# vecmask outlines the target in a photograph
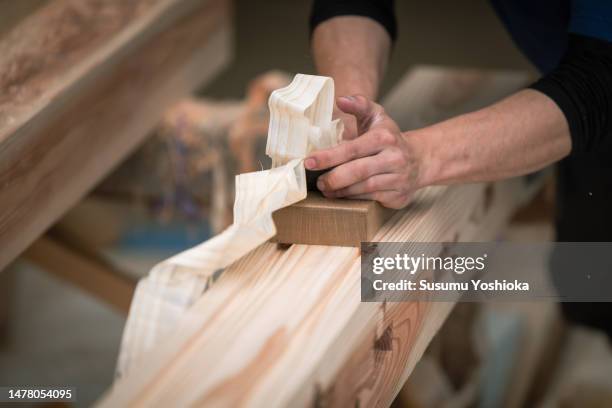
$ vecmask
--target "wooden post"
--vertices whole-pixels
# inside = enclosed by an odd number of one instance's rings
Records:
[[[43,236],[33,243],[24,253],[25,258],[47,271],[89,293],[125,314],[128,312],[136,283],[135,279],[129,277],[108,263],[91,253],[86,254],[63,242],[48,236]]]

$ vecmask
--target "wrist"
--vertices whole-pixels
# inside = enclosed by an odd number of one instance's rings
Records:
[[[429,186],[434,185],[438,183],[438,176],[441,166],[435,153],[434,144],[431,137],[425,129],[402,132],[402,135],[406,141],[409,147],[408,155],[412,156],[413,164],[415,167],[415,183],[417,190]]]
[[[378,92],[378,78],[374,75],[363,75],[360,73],[356,73],[354,69],[349,72],[344,72],[339,75],[333,75],[335,83],[335,93],[336,97],[357,95],[361,95],[371,100],[376,100]]]

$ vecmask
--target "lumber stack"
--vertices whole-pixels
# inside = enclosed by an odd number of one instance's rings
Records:
[[[169,106],[207,81],[228,61],[230,54],[230,13],[228,0],[110,0],[101,2],[93,0],[50,0],[40,7],[0,39],[0,181],[0,270],[10,262],[89,190],[143,140]]]
[[[293,245],[287,248],[266,242],[224,270],[221,275],[189,309],[167,336],[118,381],[101,402],[101,406],[166,406],[170,405],[239,406],[388,406],[454,305],[448,302],[360,303],[360,256],[357,248],[308,245]],[[514,211],[537,190],[537,182],[514,179],[499,183],[429,188],[421,191],[412,205],[394,215],[376,234],[375,241],[484,241],[494,239]],[[419,127],[422,121],[438,120],[464,107],[483,105],[501,97],[527,82],[527,76],[510,73],[489,73],[423,68],[410,73],[397,89],[404,95],[394,94],[388,100],[387,107],[404,128]],[[417,112],[408,118],[401,112]]]

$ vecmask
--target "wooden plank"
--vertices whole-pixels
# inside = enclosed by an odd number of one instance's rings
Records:
[[[323,197],[320,193],[310,191],[306,199],[288,207],[278,210],[272,215],[278,232],[273,239],[274,242],[293,244],[327,245],[359,247],[362,241],[370,241],[381,227],[396,211],[382,207],[376,201],[363,200],[329,199]]]
[[[78,200],[144,139],[169,105],[213,77],[229,58],[230,14],[228,0],[137,0],[131,1],[53,0],[26,18],[0,41],[0,89],[4,90],[0,97],[0,249],[0,269],[13,259]]]
[[[450,302],[401,302],[386,304],[360,302],[360,256],[357,248],[313,245],[291,245],[288,250],[266,243],[231,266],[190,309],[168,337],[111,389],[100,406],[158,406],[179,405],[230,406],[388,406],[454,305]],[[429,188],[420,192],[411,208],[397,212],[376,234],[375,240],[396,242],[485,241],[495,238],[514,210],[536,191],[537,185],[520,178],[498,183]],[[408,94],[401,100],[408,111],[422,100],[436,102],[445,89],[435,86],[456,75],[456,71],[438,71],[424,84],[418,70],[409,77],[409,91],[418,82],[426,94]],[[523,83],[500,74],[494,92],[499,97]],[[472,93],[477,100],[486,100],[491,95],[479,92]],[[457,107],[451,104],[438,115]],[[488,73],[480,78],[487,84]]]
[[[118,271],[115,267],[90,253],[83,253],[67,244],[49,236],[43,236],[33,243],[24,253],[25,258],[47,271],[93,295],[123,313],[127,314],[137,281]]]

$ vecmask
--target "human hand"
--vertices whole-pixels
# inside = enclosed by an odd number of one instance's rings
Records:
[[[356,119],[353,115],[345,113],[339,109],[335,107],[333,117],[335,119],[339,119],[342,121],[344,130],[342,134],[342,141],[347,141],[352,140],[356,138],[361,134],[358,132]]]
[[[310,170],[318,170],[336,167],[318,178],[317,186],[326,197],[334,198],[339,197],[376,200],[386,207],[399,209],[404,207],[410,202],[415,191],[419,188],[420,158],[418,152],[418,145],[415,138],[402,134],[396,123],[387,115],[382,107],[361,95],[337,98],[337,106],[343,112],[356,118],[356,131],[360,136],[331,148],[313,152],[305,159],[305,167]]]

